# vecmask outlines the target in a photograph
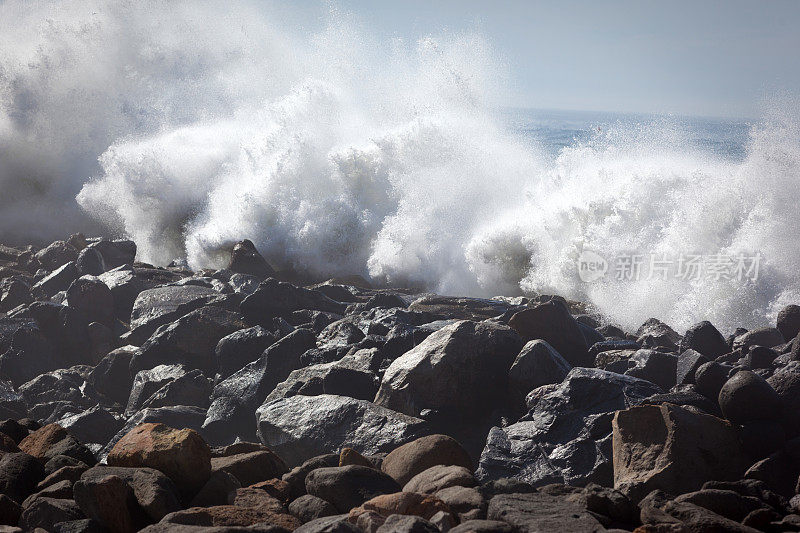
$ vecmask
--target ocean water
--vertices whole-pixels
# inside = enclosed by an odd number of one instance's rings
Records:
[[[408,285],[442,293],[482,296],[553,293],[588,302],[607,320],[633,329],[652,316],[680,330],[699,320],[711,320],[724,331],[770,323],[782,305],[800,302],[800,209],[800,121],[792,98],[766,100],[763,115],[746,121],[576,112],[512,110],[504,107],[513,69],[481,34],[447,32],[406,42],[374,33],[346,14],[333,10],[321,31],[299,37],[253,3],[64,1],[35,3],[6,0],[0,9],[0,241],[15,242],[61,238],[73,231],[134,238],[142,260],[161,265],[185,256],[193,267],[222,267],[231,243],[249,237],[272,263],[320,277],[360,273],[379,284]]]

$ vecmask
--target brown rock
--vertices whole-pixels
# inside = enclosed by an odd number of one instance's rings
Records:
[[[137,503],[131,488],[126,482],[118,477],[111,475],[98,480],[92,480],[76,481],[74,488],[74,497],[75,501],[87,517],[96,520],[112,533],[131,533],[138,530],[134,516],[142,512]]]
[[[250,526],[256,524],[266,524],[279,526],[291,530],[298,528],[301,524],[297,518],[292,515],[272,512],[255,508],[247,508],[228,505],[203,508],[196,507],[172,513],[164,517],[160,523],[202,526]]]
[[[740,478],[749,462],[741,447],[735,430],[728,422],[710,415],[697,413],[671,404],[663,404],[658,406],[650,405],[640,406],[616,412],[612,424],[613,446],[614,487],[627,495],[634,501],[638,501],[655,488],[679,494],[699,489],[706,480],[731,480]]]
[[[455,465],[464,467],[468,469],[473,469],[472,461],[467,452],[456,440],[448,436],[436,434],[419,438],[395,449],[384,458],[381,469],[395,479],[402,487],[416,475],[433,466],[440,465]]]
[[[239,488],[229,494],[229,504],[239,507],[256,507],[260,509],[270,511],[274,513],[285,513],[286,509],[281,501],[271,496],[262,490],[254,488]]]
[[[136,427],[120,439],[108,455],[107,462],[110,466],[137,467],[149,467],[161,471],[173,481],[180,491],[187,493],[197,492],[207,481],[211,472],[211,453],[207,444],[194,430],[188,429],[177,430],[160,423],[147,423]]]
[[[280,457],[270,450],[262,450],[252,452],[212,458],[211,463],[212,471],[223,470],[235,476],[243,487],[279,477],[288,471],[287,466]]]
[[[31,433],[22,440],[19,444],[20,450],[38,459],[44,459],[52,446],[68,436],[67,430],[55,423],[45,426]]]
[[[340,451],[339,466],[356,465],[371,467],[375,467],[372,463],[362,455],[353,449],[345,447]]]
[[[426,495],[408,492],[397,492],[399,493],[381,495],[365,502],[360,506],[350,510],[350,522],[356,523],[360,514],[371,511],[375,512],[385,517],[395,514],[419,516],[428,520],[438,512],[443,511],[451,514],[450,508],[438,497],[431,495]]]
[[[289,483],[280,479],[275,478],[270,480],[252,484],[250,487],[265,491],[270,495],[285,503],[291,499],[291,487]]]
[[[432,494],[445,488],[457,486],[468,487],[472,487],[478,484],[477,481],[471,471],[461,466],[450,466],[438,465],[427,469],[413,477],[403,488],[403,492],[412,492]]]

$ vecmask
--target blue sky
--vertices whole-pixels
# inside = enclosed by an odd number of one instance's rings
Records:
[[[338,0],[331,3],[342,11],[352,13],[369,29],[381,35],[414,40],[422,36],[449,31],[477,30],[490,40],[508,64],[512,75],[511,105],[541,108],[578,109],[750,117],[758,115],[760,106],[775,94],[800,93],[800,1],[779,0],[761,1],[577,1],[496,1],[457,0],[419,1]],[[314,29],[330,6],[321,0],[298,0],[292,3],[292,21]]]

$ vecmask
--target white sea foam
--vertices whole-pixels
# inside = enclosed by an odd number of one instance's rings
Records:
[[[653,315],[680,329],[706,318],[724,329],[765,324],[782,304],[800,301],[797,234],[800,224],[800,122],[781,106],[754,126],[744,160],[720,158],[699,147],[670,120],[613,128],[563,149],[555,160],[542,154],[535,141],[510,130],[495,106],[503,100],[507,68],[483,37],[470,33],[447,33],[410,43],[375,36],[345,15],[332,13],[324,29],[305,39],[290,34],[255,5],[187,2],[10,2],[0,3],[0,236],[5,239],[56,238],[97,221],[108,232],[136,239],[142,260],[163,264],[185,255],[193,267],[221,266],[230,243],[249,237],[272,263],[321,276],[356,273],[394,284],[409,284],[444,293],[481,295],[552,292],[591,302],[609,319],[631,328]],[[610,275],[595,284],[580,281],[575,262],[584,249],[609,258],[628,253],[763,254],[761,273],[757,281],[616,280]]]

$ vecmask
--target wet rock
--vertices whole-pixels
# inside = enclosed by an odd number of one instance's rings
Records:
[[[223,380],[261,356],[265,349],[276,341],[275,335],[261,326],[255,326],[250,328],[242,329],[224,337],[220,340],[215,349],[215,355],[217,363],[217,372]]]
[[[588,367],[593,365],[588,353],[588,347],[579,326],[564,305],[556,301],[551,301],[520,312],[511,317],[509,324],[526,342],[537,339],[546,340],[570,365]]]
[[[55,270],[65,264],[76,260],[78,256],[78,251],[71,245],[63,241],[56,241],[34,254],[35,258],[43,268],[49,271]]]
[[[134,302],[141,291],[154,288],[161,285],[178,281],[181,276],[169,270],[163,269],[140,267],[121,266],[97,276],[111,289],[114,298],[115,316],[126,322],[130,320]]]
[[[259,440],[273,450],[289,464],[296,464],[330,450],[337,450],[343,447],[351,447],[369,455],[390,450],[399,444],[409,441],[426,432],[427,426],[425,422],[365,401],[340,396],[321,395],[312,397],[298,396],[277,400],[265,404],[257,410]]]
[[[724,421],[710,415],[695,413],[670,404],[658,406],[641,406],[619,411],[615,414],[613,424],[613,445],[614,487],[637,501],[656,487],[676,494],[698,489],[708,479],[730,480],[739,478],[750,463],[741,447],[734,428]]]
[[[710,361],[699,366],[695,374],[696,390],[710,399],[717,401],[719,393],[723,386],[728,381],[729,368],[722,365],[714,361]]]
[[[375,469],[354,465],[341,467],[320,468],[312,471],[306,476],[305,483],[307,493],[318,497],[329,502],[341,512],[346,512],[381,494],[390,494],[400,491],[400,486],[389,476]]]
[[[647,348],[663,347],[666,348],[677,348],[681,340],[681,336],[666,324],[654,318],[650,318],[639,327],[636,332],[637,341],[643,346]]]
[[[788,305],[779,312],[777,318],[777,328],[781,333],[784,339],[789,340],[795,338],[800,331],[800,306],[794,305]]]
[[[123,427],[125,420],[121,416],[113,414],[105,408],[99,406],[95,406],[80,413],[63,418],[57,423],[63,427],[80,442],[85,443],[95,443],[104,445]]]
[[[230,262],[228,268],[231,272],[252,275],[262,279],[270,277],[275,273],[273,269],[259,253],[251,240],[244,240],[235,244],[232,251]]]
[[[100,256],[102,260],[102,268],[104,272],[134,262],[137,248],[135,242],[128,240],[112,240],[102,239],[88,245],[86,249],[96,251]]]
[[[642,349],[637,351],[629,360],[633,365],[624,374],[643,379],[656,384],[664,390],[668,390],[676,384],[676,379],[677,359],[674,355],[646,349]]]
[[[132,331],[131,336],[137,340],[146,340],[158,327],[172,322],[207,303],[213,298],[218,296],[218,292],[206,287],[187,285],[189,286],[165,286],[144,290],[137,295],[130,314],[130,327]]]
[[[131,359],[139,349],[133,346],[124,346],[110,352],[96,365],[87,378],[87,385],[108,399],[121,405],[126,405],[129,398],[133,380],[129,367]]]
[[[187,374],[187,370],[183,365],[176,364],[172,365],[158,365],[153,368],[139,371],[135,376],[125,411],[126,416],[131,416],[142,408],[147,400],[164,386]]]
[[[256,291],[245,298],[241,304],[241,309],[248,321],[265,325],[273,318],[281,316],[287,316],[296,310],[307,309],[344,314],[345,305],[330,299],[319,291],[306,289],[270,278],[262,282]]]
[[[211,470],[211,452],[207,445],[197,433],[190,429],[177,430],[162,424],[147,423],[135,428],[118,441],[107,457],[107,461],[110,466],[137,467],[149,467],[162,471],[173,481],[180,491],[187,493],[196,493],[208,480]]]
[[[82,276],[71,283],[66,292],[67,300],[67,305],[83,313],[88,322],[97,322],[109,326],[113,326],[114,316],[114,301],[110,288],[94,276]]]
[[[783,344],[786,341],[780,331],[776,328],[759,328],[748,332],[734,338],[732,349],[745,351],[750,347],[756,345],[766,347],[771,347]]]

